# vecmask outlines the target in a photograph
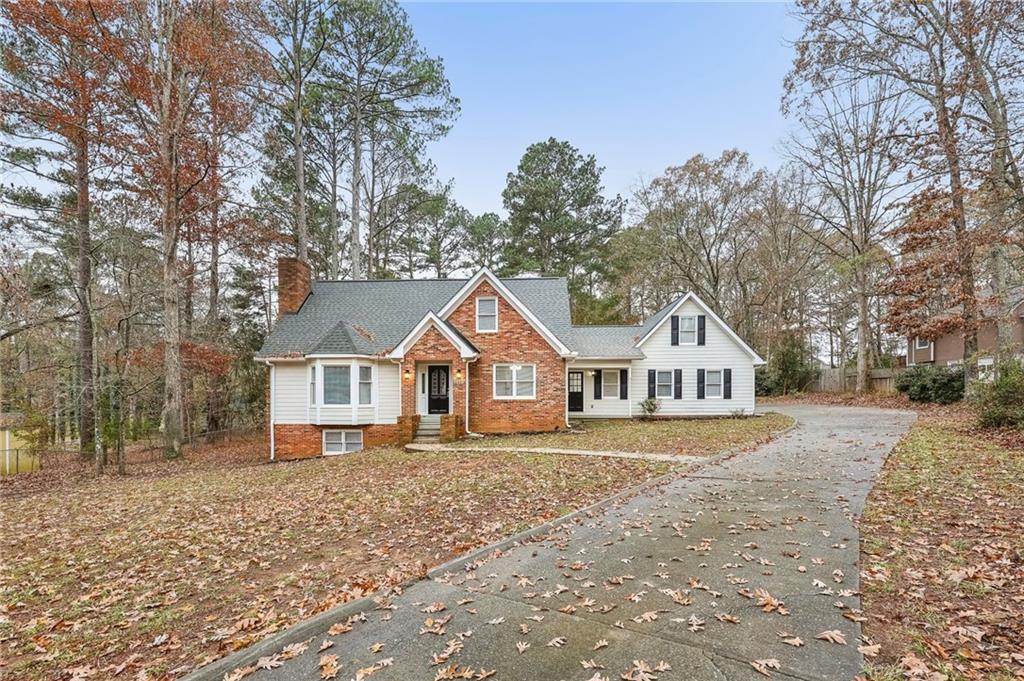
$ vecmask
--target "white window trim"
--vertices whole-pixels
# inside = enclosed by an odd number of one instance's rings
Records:
[[[705,369],[704,390],[704,399],[724,399],[724,369]],[[718,389],[718,395],[709,395],[707,388],[709,383],[708,380],[708,375],[713,372],[719,374]]]
[[[360,362],[354,359],[349,361],[318,361],[316,365],[316,403],[309,406],[316,409],[318,421],[321,407],[327,409],[337,409],[350,408],[354,410],[353,418],[357,418],[355,412],[360,408],[376,408],[379,389],[378,384],[379,376],[376,363]],[[349,367],[350,379],[349,403],[327,403],[325,399],[325,383],[324,376],[326,367]],[[371,402],[363,404],[359,401],[359,367],[371,367]]]
[[[698,342],[698,323],[696,315],[678,315],[679,322],[678,337],[678,345],[683,346],[696,346]],[[683,319],[693,319],[693,338],[692,342],[683,342]]]
[[[317,389],[318,404],[326,408],[341,408],[353,406],[353,377],[352,362],[322,362],[319,374],[320,380]],[[326,383],[325,379],[326,369],[330,367],[348,367],[350,372],[349,377],[349,402],[345,403],[328,403],[325,398],[326,392]]]
[[[601,399],[619,399],[620,385],[620,369],[603,369],[601,382],[602,386],[602,392]],[[608,389],[608,385],[606,382],[607,375],[613,374],[615,378],[614,383],[614,396],[610,395]]]
[[[674,396],[674,374],[673,370],[656,370],[655,375],[655,399],[663,398],[672,399]],[[663,373],[668,373],[669,377],[669,381],[665,383],[659,381],[658,376]],[[669,395],[660,395],[659,386],[668,386],[669,390]]]
[[[317,393],[319,386],[317,364],[308,365],[309,370],[307,380],[307,386],[306,388],[308,405],[311,409],[318,405],[318,397]]]
[[[476,332],[481,333],[497,333],[499,328],[499,305],[498,298],[494,296],[480,296],[475,299],[475,316]],[[480,316],[480,302],[483,300],[494,300],[494,312],[495,328],[492,330],[481,329],[479,324]]]
[[[364,364],[357,364],[356,372],[355,391],[355,402],[359,408],[376,407],[377,390],[376,386],[377,380],[377,367],[372,364]],[[362,403],[359,399],[359,389],[362,382],[359,377],[362,368],[370,368],[370,401],[366,403]]]
[[[365,441],[362,429],[327,429],[322,431],[322,456],[335,456],[354,453],[354,452],[363,450],[365,447]],[[357,450],[337,452],[328,452],[326,448],[327,433],[336,433],[334,432],[347,433],[358,433],[360,437],[360,446]]]
[[[524,364],[513,362],[501,362],[492,364],[492,399],[497,400],[536,400],[537,390],[537,372],[535,364]],[[518,396],[514,394],[516,389],[515,386],[517,382],[518,371],[513,369],[512,385],[513,395],[507,396],[499,396],[496,391],[497,377],[496,369],[500,366],[514,367],[518,366],[521,368],[529,366],[533,368],[532,377],[532,395],[528,396]]]
[[[915,350],[924,350],[928,349],[931,345],[931,341],[920,337],[915,337]],[[924,345],[921,345],[922,341],[924,341]]]

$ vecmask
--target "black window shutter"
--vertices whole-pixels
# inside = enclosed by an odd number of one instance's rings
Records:
[[[697,345],[701,346],[705,345],[706,315],[699,315],[697,318]]]
[[[705,369],[697,369],[697,399],[705,399]]]
[[[679,346],[679,317],[676,315],[671,315],[671,346]]]
[[[682,369],[675,369],[673,378],[674,390],[674,399],[682,399]]]
[[[597,400],[602,399],[602,370],[594,370],[594,399]]]
[[[628,369],[620,369],[619,380],[619,394],[620,399],[628,399]]]
[[[731,369],[723,369],[723,399],[731,399],[732,394],[731,375]]]
[[[648,398],[656,398],[656,371],[652,369],[648,371]]]

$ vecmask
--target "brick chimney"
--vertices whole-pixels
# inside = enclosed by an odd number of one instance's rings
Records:
[[[278,262],[278,317],[288,313],[293,313],[297,312],[311,291],[311,270],[309,265],[293,257],[279,257]]]

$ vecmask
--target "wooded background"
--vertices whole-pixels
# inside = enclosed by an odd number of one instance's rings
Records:
[[[460,104],[439,58],[422,50],[400,5],[368,0],[274,0],[260,3],[172,0],[94,2],[28,0],[1,4],[0,273],[0,408],[32,443],[72,442],[100,468],[113,461],[124,471],[124,443],[160,432],[166,457],[178,457],[188,435],[262,423],[267,372],[251,360],[275,318],[274,267],[278,255],[298,255],[324,278],[450,277],[484,265],[503,275],[548,274],[568,277],[576,323],[633,323],[692,289],[770,361],[759,380],[761,390],[788,391],[802,387],[819,365],[857,368],[857,390],[867,389],[870,368],[897,363],[907,336],[962,332],[973,356],[982,310],[995,310],[1003,348],[1009,346],[1010,307],[1024,270],[1021,85],[1024,66],[1024,5],[1017,3],[928,2],[843,4],[803,0],[793,8],[804,27],[779,98],[796,131],[784,143],[787,161],[780,169],[757,168],[741,149],[682,160],[626,197],[606,195],[599,160],[565,140],[541,140],[527,148],[500,198],[505,213],[471,214],[452,198],[452,184],[439,179],[425,149],[457,123]]]

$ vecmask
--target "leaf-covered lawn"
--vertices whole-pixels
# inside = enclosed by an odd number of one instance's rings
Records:
[[[697,456],[711,455],[731,447],[751,446],[768,440],[776,433],[793,424],[793,418],[773,412],[756,417],[742,418],[626,420],[581,421],[571,432],[527,434],[508,436],[488,436],[484,438],[463,440],[452,446],[461,447],[534,447],[675,454]]]
[[[226,466],[117,479],[103,477],[45,491],[31,490],[0,499],[3,533],[0,572],[0,676],[14,679],[175,677],[333,605],[421,574],[429,567],[478,546],[588,504],[668,470],[666,465],[646,461],[546,455],[406,453],[398,450],[373,450],[341,457],[275,465]]]
[[[1008,449],[996,443],[989,434],[973,430],[968,419],[924,414],[888,459],[862,519],[862,587],[867,615],[866,635],[882,647],[869,676],[874,679],[1009,679],[1024,676],[1024,451]]]

